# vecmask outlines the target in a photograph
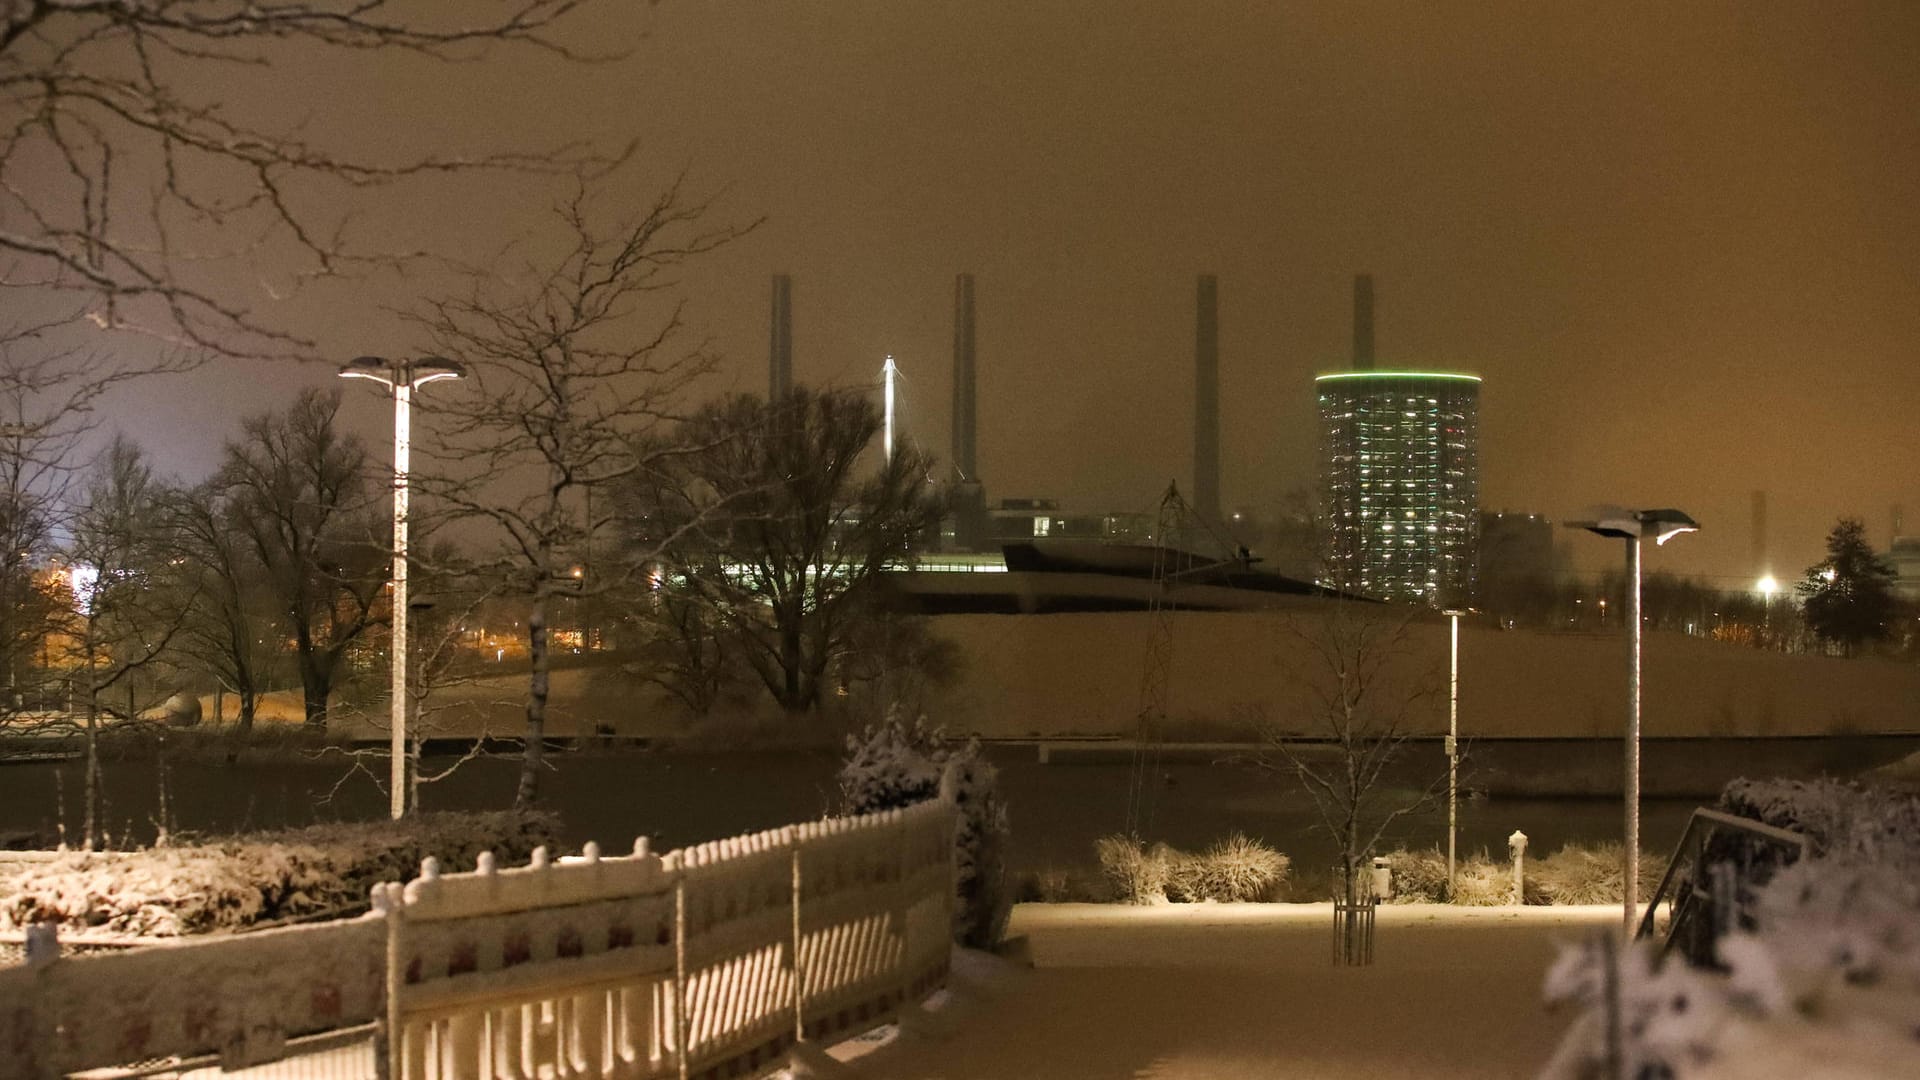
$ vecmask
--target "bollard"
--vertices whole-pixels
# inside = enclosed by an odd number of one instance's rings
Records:
[[[29,968],[38,969],[50,965],[60,957],[61,947],[58,938],[58,924],[54,922],[41,922],[30,925],[26,930],[24,943],[25,961]]]
[[[1524,859],[1528,838],[1524,833],[1516,829],[1508,838],[1510,855],[1513,861],[1513,903],[1524,904]]]

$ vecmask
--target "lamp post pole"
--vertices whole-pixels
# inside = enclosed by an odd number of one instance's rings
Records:
[[[340,371],[342,377],[365,378],[386,384],[394,399],[394,440],[392,516],[393,537],[390,654],[391,719],[390,724],[390,816],[397,820],[406,814],[408,786],[407,718],[408,714],[408,627],[410,425],[412,392],[424,383],[462,376],[460,367],[435,357],[419,361],[391,361],[377,357],[360,357]]]
[[[1641,710],[1642,576],[1642,542],[1651,536],[1659,546],[1681,533],[1698,531],[1699,526],[1689,515],[1674,509],[1631,510],[1615,506],[1595,508],[1593,520],[1567,522],[1568,527],[1585,529],[1598,535],[1626,540],[1626,609],[1628,648],[1628,722],[1625,743],[1625,838],[1623,896],[1623,919],[1627,936],[1633,935],[1638,905],[1638,874]]]
[[[1625,755],[1625,827],[1626,843],[1623,891],[1623,918],[1627,934],[1631,937],[1637,912],[1638,888],[1638,848],[1640,817],[1641,661],[1642,620],[1641,615],[1641,538],[1626,539],[1627,557],[1627,612],[1629,639],[1629,711]]]
[[[1455,887],[1457,831],[1458,714],[1459,688],[1459,611],[1451,611],[1450,615],[1450,665],[1449,730],[1446,747],[1449,763],[1448,798],[1448,885],[1450,898]]]
[[[895,378],[897,370],[893,357],[888,353],[883,369],[884,389],[884,461],[890,464],[894,456],[895,434]]]

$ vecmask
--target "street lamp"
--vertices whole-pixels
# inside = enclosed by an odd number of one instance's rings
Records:
[[[407,714],[408,511],[411,401],[414,390],[430,382],[463,377],[464,370],[459,364],[434,356],[414,361],[362,356],[341,367],[340,377],[369,379],[386,385],[392,392],[395,407],[394,434],[393,536],[390,677],[391,695],[391,818],[398,819],[405,815],[407,800],[406,726]]]
[[[1449,731],[1446,740],[1445,747],[1449,763],[1448,792],[1448,848],[1447,867],[1449,898],[1453,895],[1455,884],[1457,821],[1458,719],[1459,684],[1459,622],[1462,612],[1456,608],[1445,611],[1450,619]]]
[[[1631,935],[1637,911],[1637,887],[1639,820],[1641,658],[1641,542],[1650,537],[1660,546],[1679,534],[1698,530],[1698,524],[1686,514],[1676,509],[1631,510],[1615,506],[1596,507],[1590,520],[1567,522],[1567,528],[1582,528],[1602,536],[1626,539],[1627,557],[1627,614],[1629,649],[1629,714],[1626,741],[1625,845],[1624,918],[1627,931]]]
[[[1772,597],[1779,591],[1779,582],[1770,574],[1766,574],[1757,581],[1757,587],[1763,597],[1763,627],[1770,629],[1770,621]]]

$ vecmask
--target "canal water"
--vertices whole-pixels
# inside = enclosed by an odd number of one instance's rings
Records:
[[[609,850],[624,850],[636,835],[648,835],[657,851],[821,816],[835,808],[838,755],[824,750],[733,752],[598,750],[555,754],[543,780],[543,803],[561,817],[561,841],[571,849],[593,839]],[[1512,741],[1472,746],[1462,774],[1461,851],[1484,849],[1503,858],[1509,833],[1524,830],[1534,853],[1548,853],[1566,842],[1601,842],[1621,835],[1621,744],[1605,740]],[[1152,761],[1140,809],[1145,836],[1194,849],[1237,830],[1265,841],[1305,868],[1330,865],[1333,849],[1298,781],[1255,768],[1228,749],[1166,750]],[[174,762],[167,785],[175,831],[216,833],[373,818],[385,814],[387,798],[367,775],[353,775],[341,759],[289,755],[232,766],[208,760]],[[1030,744],[990,747],[1013,820],[1011,867],[1015,872],[1090,866],[1094,840],[1125,828],[1134,762],[1129,750],[1089,748],[1052,753],[1047,764]],[[1920,738],[1834,740],[1674,740],[1650,742],[1645,750],[1644,848],[1664,851],[1676,841],[1688,815],[1735,775],[1850,775],[1920,748]],[[0,764],[0,834],[47,844],[78,825],[81,772],[78,761]],[[151,758],[106,762],[107,821],[118,846],[151,843],[158,818],[159,784]],[[519,761],[503,757],[475,759],[422,791],[425,810],[500,809],[511,802]],[[1412,745],[1385,784],[1405,792],[1444,774],[1445,760],[1438,743]],[[1444,799],[1430,813],[1404,818],[1386,838],[1386,847],[1445,845]],[[429,757],[426,772],[443,768],[455,759]]]

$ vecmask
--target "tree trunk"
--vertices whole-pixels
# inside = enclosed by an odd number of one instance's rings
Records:
[[[538,799],[538,783],[543,751],[544,727],[549,688],[549,662],[547,631],[547,602],[551,586],[544,574],[536,583],[533,602],[528,621],[531,675],[526,708],[527,725],[521,771],[513,807],[523,810],[532,808]]]
[[[97,736],[99,703],[99,688],[92,671],[91,654],[92,645],[90,638],[85,644],[89,661],[85,743],[83,828],[82,832],[83,850],[92,851],[99,845],[101,783]]]
[[[300,664],[303,691],[304,725],[307,730],[324,732],[327,726],[328,700],[330,696],[330,673],[322,670],[321,663],[309,655],[303,655]]]
[[[251,732],[255,718],[257,703],[257,692],[251,688],[244,688],[238,694],[238,715],[235,732],[243,738]]]
[[[785,712],[791,715],[803,714],[810,704],[809,695],[805,692],[800,631],[796,628],[783,627],[780,632],[781,660],[783,684],[780,696],[780,704]]]

